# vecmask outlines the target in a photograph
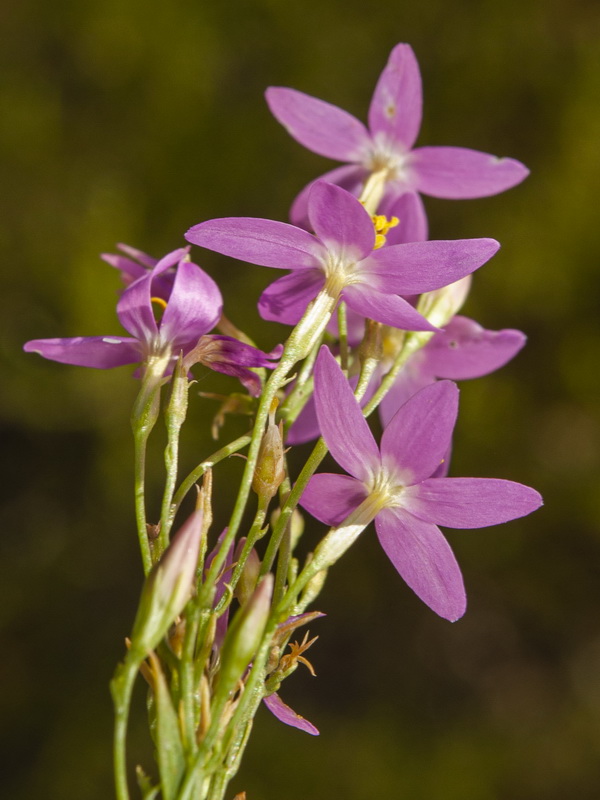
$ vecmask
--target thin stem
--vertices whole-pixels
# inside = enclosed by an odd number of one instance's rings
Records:
[[[340,351],[341,369],[346,375],[348,371],[348,361],[349,355],[348,340],[347,321],[346,306],[345,302],[341,301],[338,306],[337,312],[338,324],[338,332]]]
[[[185,619],[186,626],[180,662],[181,698],[182,698],[184,729],[184,740],[188,752],[196,753],[197,745],[195,732],[196,728],[195,700],[196,696],[194,658],[201,612],[200,608],[196,602],[192,602],[188,606]]]
[[[111,692],[113,696],[115,711],[115,721],[113,745],[115,786],[116,790],[117,800],[126,800],[130,798],[127,779],[126,754],[126,742],[129,712],[133,687],[139,667],[139,661],[128,656],[124,663],[119,665],[111,684]]]
[[[169,519],[169,524],[172,525],[173,520],[180,506],[187,494],[205,473],[205,471],[234,453],[242,449],[251,442],[251,435],[245,434],[227,445],[221,448],[211,455],[197,466],[183,481],[175,494],[170,508]]]
[[[170,401],[166,410],[167,435],[168,439],[164,454],[166,473],[166,481],[161,510],[160,531],[160,544],[161,552],[165,550],[169,542],[169,534],[173,519],[171,515],[171,505],[177,478],[180,431],[187,413],[188,385],[187,375],[182,365],[181,356],[173,375]]]

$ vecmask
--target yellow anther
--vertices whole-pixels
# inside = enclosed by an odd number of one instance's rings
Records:
[[[375,229],[376,235],[374,249],[378,249],[384,245],[386,241],[386,236],[391,228],[396,227],[399,223],[399,219],[394,216],[389,219],[384,215],[373,215],[371,218]]]

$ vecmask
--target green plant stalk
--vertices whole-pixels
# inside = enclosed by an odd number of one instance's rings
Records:
[[[139,657],[134,658],[129,651],[124,662],[118,666],[110,685],[115,711],[115,720],[113,746],[115,784],[117,800],[129,800],[130,796],[128,787],[126,757],[126,742],[129,713],[133,688],[140,664],[143,659]]]
[[[204,474],[211,467],[243,448],[251,442],[251,435],[245,434],[232,442],[216,451],[201,463],[193,470],[185,478],[176,492],[170,507],[169,516],[169,525],[172,525],[175,516],[181,504],[188,493]]]
[[[309,354],[323,332],[331,316],[336,301],[324,288],[311,304],[287,340],[282,358],[264,387],[257,411],[247,459],[239,490],[227,531],[220,548],[211,565],[207,579],[207,584],[212,585],[223,566],[228,550],[238,531],[250,492],[263,433],[273,399],[278,391],[287,381],[287,376],[292,367]],[[201,593],[203,602],[206,602],[205,594]]]
[[[172,378],[171,397],[166,410],[167,444],[164,452],[166,475],[166,481],[161,510],[160,529],[160,548],[163,552],[169,544],[169,534],[173,519],[171,515],[171,506],[177,480],[179,445],[180,432],[186,417],[189,382],[183,369],[181,356]]]
[[[341,301],[338,306],[337,312],[338,330],[338,334],[340,349],[340,361],[342,370],[347,376],[348,370],[349,353],[348,340],[347,319],[346,306],[345,302]]]
[[[147,443],[152,430],[157,420],[160,406],[160,384],[152,370],[148,369],[132,411],[131,423],[134,439],[134,483],[136,524],[143,565],[144,575],[148,574],[153,564],[153,559],[147,532],[145,500],[145,472]]]

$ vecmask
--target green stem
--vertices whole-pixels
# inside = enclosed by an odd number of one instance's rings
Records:
[[[170,508],[169,517],[169,525],[172,525],[173,520],[181,504],[188,493],[204,474],[206,470],[223,460],[234,453],[244,448],[251,440],[251,435],[245,434],[217,451],[211,455],[197,466],[184,480],[175,494]]]
[[[169,534],[173,519],[171,515],[171,505],[177,478],[180,432],[187,413],[188,385],[187,375],[182,365],[181,356],[173,375],[170,401],[166,410],[167,434],[167,444],[165,450],[166,481],[161,510],[160,531],[160,546],[161,552],[165,550],[169,543]]]
[[[345,302],[341,301],[338,306],[337,314],[338,316],[338,334],[340,349],[341,369],[347,376],[348,368],[349,351],[348,344],[347,317],[346,310],[346,306]]]
[[[124,663],[119,665],[111,684],[111,692],[113,696],[115,711],[115,721],[113,745],[115,786],[116,790],[117,800],[126,800],[130,798],[127,779],[126,752],[126,740],[129,714],[132,692],[140,661],[132,658],[129,653]]]

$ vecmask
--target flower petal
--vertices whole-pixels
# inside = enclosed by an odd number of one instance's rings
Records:
[[[174,350],[185,345],[193,344],[216,325],[221,315],[223,303],[221,293],[215,281],[199,267],[191,262],[183,260],[178,267],[172,291],[159,327],[161,339],[165,344],[169,342]]]
[[[337,185],[358,197],[369,174],[367,169],[352,164],[340,166],[328,172],[311,182],[298,194],[293,203],[290,212],[290,221],[295,225],[310,231],[310,224],[308,220],[308,199],[311,189],[317,181],[325,181]]]
[[[340,466],[357,479],[364,480],[369,478],[373,470],[379,468],[380,458],[378,447],[349,384],[333,356],[326,346],[322,346],[316,361],[314,375],[316,411],[321,431],[331,453]]]
[[[403,298],[394,294],[388,294],[370,287],[365,283],[360,283],[343,288],[342,297],[352,310],[363,316],[374,320],[403,330],[420,331],[434,331],[439,330],[433,326],[412,306]]]
[[[393,384],[381,401],[378,408],[381,421],[384,428],[388,426],[396,412],[415,394],[423,388],[433,382],[434,378],[426,371],[420,368],[420,360],[413,356],[401,371]],[[417,352],[416,356],[421,355]]]
[[[319,735],[319,731],[314,725],[291,709],[290,707],[283,702],[277,693],[272,694],[263,698],[264,703],[274,716],[285,724],[299,729],[311,735]]]
[[[336,185],[318,180],[312,187],[308,200],[308,216],[311,227],[327,248],[341,258],[351,261],[359,261],[372,252],[375,242],[375,231],[370,216],[362,205],[353,195]]]
[[[158,328],[153,312],[151,300],[151,289],[154,269],[128,286],[122,294],[117,304],[117,315],[122,325],[127,331],[141,342],[148,343],[157,338],[158,334]]]
[[[426,241],[428,237],[428,222],[423,203],[418,193],[412,192],[407,192],[389,204],[381,204],[382,212],[389,218],[396,216],[399,220],[399,224],[395,227],[390,229],[386,237],[387,241],[387,246],[412,242]]]
[[[370,137],[366,127],[351,114],[331,104],[293,89],[282,87],[269,87],[265,94],[269,108],[275,117],[298,142],[313,152],[335,160],[360,162],[368,152]]]
[[[531,487],[507,480],[479,478],[432,478],[407,489],[403,496],[403,501],[408,511],[426,521],[454,528],[478,528],[503,523],[526,515],[534,511],[542,505],[543,501],[539,493]]]
[[[424,147],[413,151],[411,157],[411,166],[417,178],[417,189],[425,194],[446,199],[465,199],[489,196],[502,192],[518,184],[528,176],[529,170],[519,161],[509,158],[500,158],[493,155],[465,148],[455,147]]]
[[[460,568],[448,543],[437,526],[416,518],[400,508],[389,508],[380,512],[375,519],[375,525],[380,544],[396,569],[407,584],[435,613],[451,621],[455,621],[463,615],[466,609],[466,596]]]
[[[256,218],[222,218],[206,221],[190,228],[185,237],[189,242],[225,255],[262,266],[286,269],[314,268],[319,266],[326,257],[327,252],[324,246],[313,236],[304,230],[289,224],[271,220]]]
[[[451,381],[441,381],[425,387],[410,398],[398,411],[385,429],[381,441],[382,460],[395,474],[404,487],[419,483],[430,476],[439,465],[447,452],[458,411],[458,389]]]
[[[373,135],[380,133],[386,134],[390,141],[402,145],[409,150],[416,140],[421,125],[422,109],[422,89],[420,72],[417,60],[411,47],[406,44],[398,44],[392,51],[387,64],[378,81],[369,110],[369,127]]]
[[[312,476],[300,500],[300,505],[317,519],[327,525],[337,526],[351,514],[366,497],[368,493],[366,488],[362,482],[350,476],[330,473],[318,473]]]
[[[97,337],[83,337],[31,340],[24,345],[24,351],[29,352],[35,352],[47,359],[67,364],[104,369],[140,362],[142,358],[138,341],[134,339],[117,336],[99,336]]]
[[[258,304],[259,313],[263,319],[294,325],[300,320],[308,305],[316,296],[324,284],[324,274],[321,270],[309,269],[295,271],[271,283],[264,291],[259,299]]]
[[[508,329],[497,331],[487,331],[473,320],[462,316],[455,316],[444,330],[435,335],[423,350],[427,370],[434,376],[456,380],[476,378],[490,373],[506,364],[521,350],[526,341],[525,335],[518,330]]]
[[[426,241],[385,246],[375,251],[366,259],[360,263],[360,271],[370,285],[380,290],[405,295],[418,294],[448,286],[479,268],[495,254],[499,248],[499,243],[494,239],[482,238],[444,241]]]

